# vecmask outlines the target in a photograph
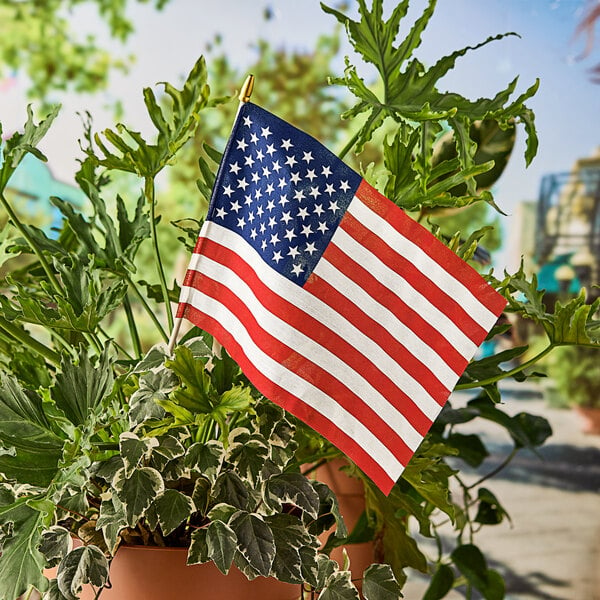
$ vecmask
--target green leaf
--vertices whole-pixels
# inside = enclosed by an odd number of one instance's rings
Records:
[[[39,549],[46,559],[48,566],[55,566],[72,548],[72,538],[70,532],[62,526],[55,525],[43,532]]]
[[[58,462],[62,456],[64,442],[54,432],[43,409],[42,400],[37,394],[23,389],[16,380],[6,374],[0,374],[2,378],[0,382],[0,443],[8,451],[0,456],[0,471],[6,478],[39,486],[47,486],[56,475]]]
[[[237,547],[237,536],[233,529],[226,524],[220,521],[213,521],[207,529],[206,542],[208,555],[224,575],[227,575],[232,564]]]
[[[269,454],[269,448],[261,436],[253,436],[246,440],[230,444],[227,454],[227,461],[233,465],[236,471],[243,479],[247,479],[255,486]]]
[[[150,420],[158,420],[163,418],[165,414],[165,410],[160,406],[159,402],[167,400],[169,395],[177,387],[177,379],[171,371],[164,369],[157,372],[148,372],[143,374],[140,378],[139,383],[139,387],[131,396],[129,400],[129,410],[128,415],[130,423],[134,427]]]
[[[451,558],[456,566],[466,578],[477,590],[481,592],[485,600],[501,600],[504,598],[505,588],[503,578],[496,572],[488,569],[485,559],[479,548],[472,544],[467,544],[458,547],[451,553]]]
[[[207,529],[203,528],[201,529],[197,529],[192,533],[190,546],[187,558],[187,565],[202,564],[211,560],[208,552],[207,539]]]
[[[250,495],[245,483],[234,471],[225,471],[219,475],[215,482],[213,490],[213,496],[218,503],[224,503],[229,504],[243,510],[248,507]]]
[[[422,600],[440,600],[445,597],[450,590],[451,590],[455,580],[454,573],[451,567],[445,564],[440,564],[432,578],[430,584],[425,593]]]
[[[185,466],[194,472],[198,473],[207,478],[212,482],[214,482],[222,466],[225,455],[225,451],[222,443],[216,440],[209,440],[206,444],[196,443],[189,447],[185,456]]]
[[[252,572],[266,577],[270,574],[276,551],[275,542],[272,530],[260,515],[239,510],[233,517],[230,523],[230,527],[236,534],[238,541],[238,550]]]
[[[309,526],[309,531],[314,534],[318,535],[329,529],[334,525],[336,526],[335,537],[342,539],[346,539],[348,532],[339,506],[339,502],[335,494],[326,484],[316,481],[312,481],[311,483],[319,498],[318,519],[312,521]]]
[[[510,517],[496,497],[489,489],[482,487],[478,489],[478,507],[477,514],[475,518],[476,522],[486,525],[495,525],[501,523],[506,516],[510,522]]]
[[[68,600],[77,600],[83,585],[88,583],[96,587],[103,587],[108,582],[109,565],[108,561],[100,549],[92,545],[77,547],[61,560],[56,578],[59,590]]]
[[[190,498],[177,490],[172,489],[168,489],[163,491],[153,503],[162,532],[166,536],[173,532],[179,526],[187,520],[195,510],[194,504]]]
[[[144,459],[148,459],[154,447],[158,446],[158,440],[155,438],[140,439],[137,435],[131,432],[125,432],[120,435],[119,440],[120,455],[122,457],[125,470],[125,476],[130,477],[134,471]]]
[[[266,484],[266,491],[271,501],[276,501],[280,509],[282,503],[290,504],[304,511],[314,519],[318,518],[320,505],[320,497],[308,479],[304,476],[298,473],[284,473],[270,478]]]
[[[23,594],[31,585],[43,592],[47,586],[47,579],[41,574],[45,564],[45,558],[38,549],[44,524],[44,515],[38,511],[26,505],[24,499],[20,499],[10,504],[0,506],[0,524],[5,525],[9,523],[14,534],[3,542],[2,553],[0,557],[0,599],[12,600]]]
[[[43,595],[42,600],[68,600],[60,591],[57,580],[55,578],[49,582],[49,586],[45,594]]]
[[[134,527],[154,500],[164,489],[164,482],[159,472],[154,469],[148,467],[144,467],[135,470],[128,478],[125,469],[116,474],[113,485],[119,499],[123,502],[128,526]]]
[[[96,528],[102,531],[106,545],[110,553],[114,553],[120,540],[119,534],[127,525],[127,520],[123,503],[115,495],[110,498],[103,500],[101,505],[99,516],[96,524]]]
[[[357,590],[351,580],[351,574],[348,570],[341,572],[337,572],[329,577],[323,590],[319,596],[319,600],[359,600],[359,595]]]
[[[373,564],[364,572],[362,592],[366,600],[397,600],[403,597],[401,593],[401,588],[396,579],[390,566],[382,564]]]
[[[468,464],[473,467],[477,467],[490,455],[481,439],[478,435],[472,434],[466,435],[458,433],[451,433],[444,442],[458,451],[458,456]]]

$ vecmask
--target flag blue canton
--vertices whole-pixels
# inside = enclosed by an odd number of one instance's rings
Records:
[[[311,274],[339,224],[362,178],[313,138],[252,103],[246,103],[242,107],[221,163],[211,202],[208,219],[242,236],[272,268],[293,282],[302,286]]]

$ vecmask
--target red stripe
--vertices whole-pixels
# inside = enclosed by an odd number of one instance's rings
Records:
[[[368,404],[332,375],[305,357],[290,348],[261,327],[250,310],[226,285],[198,272],[193,283],[195,287],[224,305],[239,319],[258,348],[277,362],[321,390],[343,407],[373,433],[390,451],[404,465],[408,463],[413,452],[396,433]],[[229,264],[229,259],[238,256],[221,246],[221,262],[234,270],[234,265]]]
[[[217,262],[227,265],[247,283],[263,306],[272,313],[335,355],[362,376],[403,415],[423,437],[431,426],[432,422],[421,410],[417,404],[404,392],[382,371],[340,335],[295,305],[275,293],[259,279],[254,270],[234,252],[207,238],[203,251],[205,256]],[[424,380],[424,386],[432,395],[436,393],[446,398],[449,392],[440,384],[435,386],[436,380]],[[415,362],[409,352],[399,358]],[[435,377],[428,369],[427,374]],[[429,391],[430,383],[433,389]],[[437,390],[438,386],[444,391]]]
[[[353,215],[346,213],[340,225],[346,232],[380,259],[387,267],[407,281],[409,285],[429,300],[433,305],[450,318],[465,335],[478,346],[484,340],[487,334],[484,328],[471,317],[464,308],[441,288],[436,285],[402,255],[397,252],[374,233],[362,225]],[[407,305],[403,304],[418,319],[427,325],[425,321]],[[433,332],[438,339],[441,335],[429,325],[428,327],[429,332]]]
[[[229,332],[216,320],[190,305],[185,305],[185,314],[187,318],[199,327],[214,336],[227,350],[230,355],[238,364],[249,379],[264,396],[275,402],[320,433],[355,462],[387,496],[395,482],[390,477],[372,457],[356,441],[316,410],[265,376],[247,357],[243,349]]]
[[[355,195],[366,205],[386,221],[402,235],[415,243],[431,258],[455,278],[461,281],[481,303],[485,305],[493,314],[499,315],[507,304],[506,300],[497,292],[471,267],[440,241],[433,237],[431,233],[410,217],[396,205],[363,180],[359,186]]]

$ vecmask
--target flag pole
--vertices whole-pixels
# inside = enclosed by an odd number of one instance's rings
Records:
[[[250,100],[254,87],[254,74],[249,74],[241,88],[238,97],[239,103],[234,122],[236,121],[242,106]],[[171,357],[178,338],[180,329],[183,319],[182,317],[176,317],[174,325],[168,344],[167,354]],[[215,339],[213,342],[213,354],[220,355],[221,346]]]

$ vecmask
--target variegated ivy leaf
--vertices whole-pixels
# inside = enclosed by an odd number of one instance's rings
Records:
[[[135,469],[139,466],[142,461],[149,459],[153,449],[159,445],[157,438],[149,438],[141,439],[135,434],[131,432],[125,432],[120,435],[120,453],[123,459],[126,477],[130,477]]]
[[[396,579],[390,566],[383,564],[373,564],[364,572],[362,592],[366,600],[397,600],[402,597],[401,588]]]
[[[173,373],[165,368],[156,372],[151,371],[141,376],[139,380],[139,388],[131,396],[129,402],[129,411],[128,415],[131,426],[134,427],[152,419],[162,419],[165,414],[164,409],[157,402],[166,400],[169,394],[176,388],[178,383],[177,379]]]
[[[208,555],[223,574],[227,575],[232,564],[237,547],[237,538],[236,534],[231,527],[221,521],[213,521],[207,529],[206,540]]]
[[[191,536],[191,541],[187,559],[187,565],[201,564],[208,562],[210,558],[207,545],[207,529],[205,528],[194,530]]]
[[[168,357],[166,345],[163,342],[152,347],[138,363],[135,367],[133,373],[143,373],[157,369],[163,366],[165,361]]]
[[[224,471],[216,480],[213,489],[213,497],[217,503],[225,503],[235,506],[240,509],[244,510],[248,508],[250,496],[250,492],[245,482],[233,471]]]
[[[299,553],[301,562],[301,570],[304,581],[313,587],[318,589],[318,580],[319,572],[317,559],[318,553],[312,546],[304,546],[299,549]]]
[[[66,528],[55,525],[43,533],[39,549],[46,559],[48,566],[55,566],[72,548],[72,538],[70,533]]]
[[[218,503],[210,510],[207,516],[212,521],[221,521],[227,523],[230,521],[234,514],[238,513],[238,508],[229,504],[225,503]]]
[[[315,587],[318,589],[324,589],[328,581],[334,574],[338,570],[338,566],[337,562],[331,559],[326,554],[319,553],[316,560],[317,564],[317,583]]]
[[[359,594],[356,588],[351,581],[351,573],[348,571],[336,572],[328,579],[324,588],[319,596],[319,600],[359,600]]]
[[[155,498],[159,494],[164,490],[164,483],[160,473],[154,469],[147,467],[143,467],[133,471],[131,475],[127,476],[125,469],[119,472],[115,477],[113,484],[118,497],[123,503],[125,511],[127,525],[131,527],[135,526],[137,522],[143,515]]]
[[[274,515],[268,516],[264,519],[273,532],[276,550],[272,566],[272,575],[281,581],[293,584],[300,584],[305,581],[300,550],[304,547],[308,547],[317,539],[309,535],[299,518],[289,514],[279,513]],[[316,548],[312,547],[313,563],[316,558]]]
[[[109,567],[108,561],[100,549],[93,545],[77,547],[64,557],[58,567],[57,580],[59,590],[67,600],[77,600],[84,584],[91,584],[96,587],[101,587],[105,585],[108,579]]]
[[[210,500],[211,485],[209,480],[203,477],[199,477],[194,484],[194,489],[192,495],[192,500],[194,503],[197,512],[204,516],[208,508]]]
[[[284,473],[270,478],[266,484],[266,494],[270,503],[274,504],[275,508],[279,509],[283,503],[290,504],[299,508],[315,519],[319,516],[320,498],[311,483],[306,477],[299,473]]]
[[[227,455],[227,461],[233,465],[236,471],[243,479],[247,479],[256,485],[265,462],[269,454],[269,448],[261,436],[255,435],[241,442],[237,442],[230,445]]]
[[[272,530],[259,514],[239,511],[231,519],[230,526],[237,536],[238,542],[238,551],[236,555],[236,564],[250,579],[260,575],[266,577],[270,574],[275,556],[275,542]]]
[[[127,525],[124,505],[115,495],[111,498],[103,501],[100,508],[100,513],[96,525],[97,529],[101,529],[107,547],[110,553],[114,555],[119,539],[119,534]]]
[[[195,507],[192,501],[189,497],[174,489],[167,489],[153,502],[153,506],[156,512],[157,519],[162,531],[165,536],[170,534],[179,526],[187,520],[194,511]]]
[[[309,531],[314,534],[318,535],[336,525],[335,537],[340,538],[344,538],[348,536],[348,531],[340,511],[338,499],[335,494],[327,485],[317,481],[310,481],[319,498],[319,513],[320,517],[312,522],[309,526]]]
[[[205,444],[195,443],[187,450],[185,458],[185,466],[193,472],[201,475],[207,478],[212,482],[214,482],[222,466],[225,455],[225,450],[222,443],[216,440],[210,440]]]

